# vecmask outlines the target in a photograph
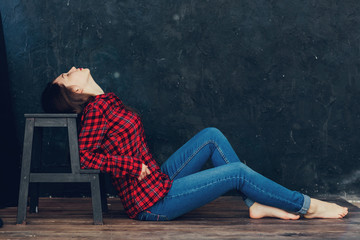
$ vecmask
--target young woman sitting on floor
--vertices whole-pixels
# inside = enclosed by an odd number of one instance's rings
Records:
[[[296,191],[292,191],[270,180],[251,169],[241,162],[225,136],[217,128],[207,128],[199,132],[179,149],[165,162],[159,167],[150,152],[146,142],[143,127],[139,115],[123,104],[121,100],[113,93],[105,93],[94,80],[88,69],[72,67],[68,72],[62,74],[49,84],[43,92],[42,99],[44,110],[48,112],[75,113],[81,114],[81,122],[79,138],[79,146],[81,167],[85,169],[98,169],[112,176],[113,183],[122,201],[125,210],[129,217],[140,220],[171,220],[212,201],[230,190],[234,189],[240,192],[246,204],[249,208],[249,214],[251,218],[271,217],[296,220],[302,215],[306,218],[342,218],[348,213],[348,209],[335,204],[317,200]],[[213,162],[214,168],[201,171],[202,167],[209,158]]]

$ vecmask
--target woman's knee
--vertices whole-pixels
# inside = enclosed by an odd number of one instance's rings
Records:
[[[201,132],[199,132],[205,136],[210,139],[214,139],[214,140],[218,137],[224,137],[223,133],[218,129],[214,127],[209,127],[204,129]]]

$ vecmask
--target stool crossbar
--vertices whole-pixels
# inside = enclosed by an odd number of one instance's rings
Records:
[[[26,224],[26,217],[27,203],[30,183],[46,183],[86,182],[90,183],[91,187],[92,204],[94,224],[99,225],[103,224],[102,217],[102,211],[107,211],[106,196],[100,192],[100,170],[84,170],[80,169],[79,152],[78,146],[77,127],[76,122],[77,114],[25,114],[26,119],[22,160],[21,174],[19,195],[17,219],[17,224]],[[67,128],[70,157],[71,173],[35,173],[31,171],[32,152],[34,147],[33,144],[36,137],[41,139],[41,136],[34,136],[41,134],[36,134],[38,128],[43,128],[46,127],[63,127]],[[38,198],[38,193],[30,196],[30,211],[34,211],[37,212]]]

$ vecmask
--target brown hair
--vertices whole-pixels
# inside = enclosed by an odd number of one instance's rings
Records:
[[[87,103],[92,100],[94,96],[89,94],[75,93],[67,88],[63,85],[51,82],[47,84],[47,85],[42,94],[42,106],[45,112],[52,113],[76,113],[80,114],[83,110]]]

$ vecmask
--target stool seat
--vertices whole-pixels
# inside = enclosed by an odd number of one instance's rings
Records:
[[[76,121],[78,114],[52,114],[34,113],[32,114],[24,114],[26,119],[23,150],[22,161],[20,185],[19,196],[17,220],[17,224],[26,224],[26,215],[27,203],[30,183],[36,183],[81,182],[86,182],[90,183],[91,187],[93,214],[94,224],[103,224],[102,219],[102,211],[107,211],[105,192],[101,192],[100,185],[100,171],[91,169],[80,169],[79,153]],[[34,138],[36,137],[41,140],[42,134],[39,134],[38,130],[45,127],[62,127],[67,128],[71,169],[71,173],[39,173],[31,172],[31,163],[36,154],[32,154],[33,148],[41,149],[38,142],[34,144]],[[30,195],[30,211],[34,211],[37,212],[38,198],[38,193]]]

